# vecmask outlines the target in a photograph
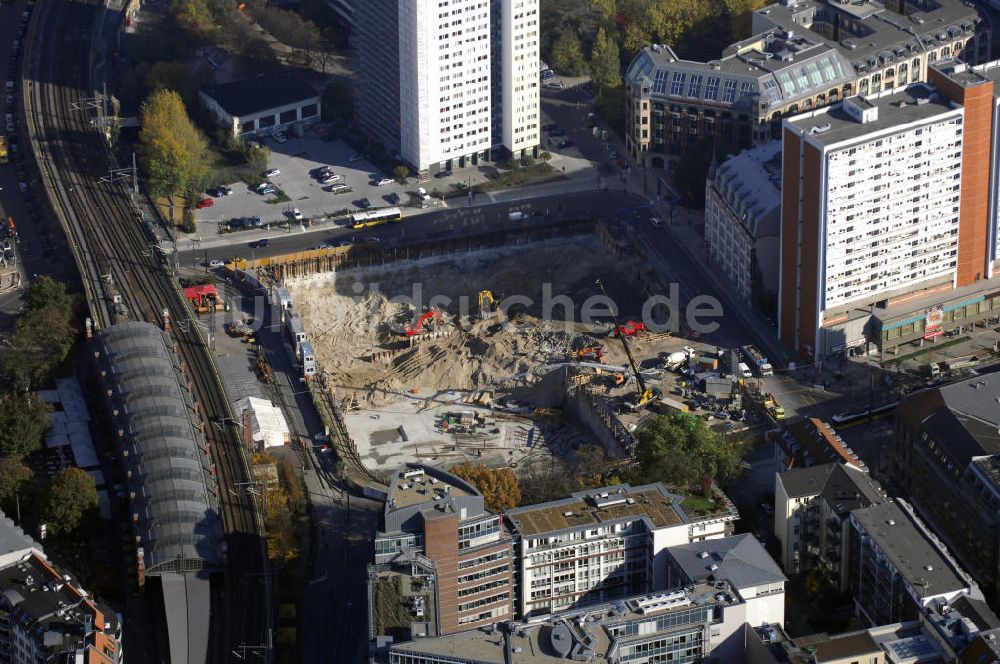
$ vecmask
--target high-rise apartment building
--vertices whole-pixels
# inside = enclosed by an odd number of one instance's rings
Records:
[[[891,335],[884,321],[891,321],[894,310],[911,318],[896,325],[896,335],[923,318],[936,302],[922,303],[925,298],[956,289],[973,288],[992,275],[992,243],[996,228],[989,219],[995,100],[993,80],[965,66],[950,61],[930,67],[929,84],[916,84],[866,97],[850,97],[840,104],[785,120],[783,140],[782,218],[779,311],[779,334],[784,344],[816,360]],[[943,322],[939,316],[934,322],[939,330]],[[920,328],[926,336],[936,330]]]
[[[490,159],[494,148],[502,147],[517,156],[537,146],[539,133],[538,0],[447,0],[372,0],[355,18],[360,83],[356,103],[358,123],[385,148],[420,171],[451,168]]]

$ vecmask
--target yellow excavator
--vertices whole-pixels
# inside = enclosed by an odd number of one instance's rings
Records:
[[[641,374],[627,341],[627,334],[618,334],[616,335],[622,344],[637,382],[637,396],[625,405],[632,410],[637,410],[645,406],[654,399],[662,395],[662,391],[655,387],[647,386]],[[596,281],[597,286],[606,298],[610,299],[599,277]],[[619,322],[616,315],[612,313],[612,318],[615,330],[621,329]]]
[[[478,305],[481,318],[489,318],[494,312],[494,308],[496,304],[496,299],[491,291],[487,289],[479,292],[478,297]]]

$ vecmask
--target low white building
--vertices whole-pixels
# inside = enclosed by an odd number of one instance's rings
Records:
[[[777,564],[753,535],[746,533],[723,538],[695,542],[668,548],[668,587],[672,588],[704,583],[708,584],[727,582],[747,604],[746,622],[752,625],[784,623],[785,585],[787,579]]]
[[[243,427],[245,442],[253,442],[265,447],[274,447],[286,445],[290,442],[290,432],[282,411],[267,400],[248,396],[234,403],[234,413],[237,420]]]
[[[667,547],[726,536],[738,515],[728,498],[716,490],[716,507],[708,514],[696,515],[685,512],[682,497],[669,492],[661,482],[635,487],[625,484],[574,493],[570,498],[515,509],[504,513],[504,517],[512,527],[518,544],[519,584],[518,615],[526,617],[602,602],[667,587]]]
[[[320,121],[320,95],[299,74],[292,72],[274,71],[246,79],[231,82],[203,90],[199,94],[200,103],[211,112],[218,122],[236,137],[244,136],[267,135]]]

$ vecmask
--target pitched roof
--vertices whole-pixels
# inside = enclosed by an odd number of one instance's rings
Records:
[[[318,98],[318,94],[301,75],[293,71],[273,70],[248,79],[240,80],[205,89],[204,94],[212,98],[230,114],[237,117],[255,114],[279,107]]]
[[[786,577],[761,544],[753,535],[747,533],[719,539],[701,541],[667,548],[668,553],[690,582],[727,581],[736,589],[740,589],[785,581]]]

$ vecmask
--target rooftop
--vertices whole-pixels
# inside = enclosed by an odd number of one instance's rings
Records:
[[[0,607],[6,605],[17,609],[10,617],[28,630],[39,630],[38,637],[45,645],[49,656],[85,649],[93,640],[95,631],[115,634],[118,627],[113,613],[98,606],[79,588],[71,577],[63,575],[42,558],[33,554],[0,570]]]
[[[395,474],[390,486],[386,503],[387,509],[401,509],[425,503],[429,506],[446,497],[457,497],[479,495],[475,488],[457,476],[438,470],[412,464]]]
[[[852,519],[861,527],[907,582],[922,597],[932,597],[972,588],[972,582],[963,578],[956,572],[957,564],[949,558],[939,543],[931,539],[929,533],[908,510],[904,511],[898,502],[887,502],[852,512]]]
[[[889,90],[866,98],[877,110],[877,117],[863,123],[848,114],[843,103],[824,107],[786,119],[785,126],[797,131],[804,139],[827,149],[841,143],[860,140],[875,133],[890,131],[902,132],[908,130],[910,125],[929,124],[942,120],[944,116],[959,113],[947,100],[940,96],[930,87],[922,83],[916,83],[908,86]]]
[[[729,204],[741,213],[745,212],[747,217],[744,223],[748,223],[780,207],[781,170],[782,148],[780,141],[773,141],[756,148],[743,151],[722,163],[716,173],[715,185]],[[777,219],[774,224],[766,225],[761,228],[747,228],[754,238],[778,234]]]
[[[654,528],[662,528],[705,519],[692,519],[681,506],[682,497],[668,492],[662,483],[633,487],[625,484],[574,493],[571,498],[518,508],[505,512],[505,516],[514,523],[521,534],[526,537],[534,537],[542,534],[582,528],[592,524],[647,518]],[[726,499],[715,516],[736,516]]]
[[[319,95],[306,81],[301,75],[293,71],[275,70],[250,78],[235,81],[203,90],[204,94],[212,98],[231,115],[238,117],[251,115],[280,107],[314,99],[318,100]]]
[[[21,558],[25,552],[34,549],[41,554],[42,546],[36,542],[2,512],[0,512],[0,565]]]
[[[785,424],[783,432],[771,436],[786,455],[785,468],[795,468],[832,462],[851,465],[866,471],[866,465],[851,448],[847,446],[838,433],[826,422],[818,418],[804,418]]]
[[[757,539],[751,534],[747,533],[724,538],[700,541],[667,548],[668,554],[690,582],[705,582],[726,581],[738,590],[787,581],[785,575]]]
[[[808,652],[813,652],[815,664],[820,664],[850,658],[860,659],[866,655],[876,655],[882,652],[881,648],[867,631],[862,631],[848,634],[831,636],[824,634],[812,635],[795,639],[791,642],[794,646]]]
[[[913,11],[907,16],[889,10],[879,0],[854,0],[850,2],[839,2],[832,0],[797,0],[793,2],[776,2],[756,11],[753,18],[755,29],[764,24],[807,35],[809,39],[841,51],[855,69],[861,74],[878,69],[895,61],[906,62],[915,54],[931,50],[938,45],[947,45],[961,35],[970,33],[981,20],[975,9],[957,0],[936,0],[921,7],[922,11]],[[841,25],[839,34],[832,29],[833,24]],[[906,3],[908,9],[914,8],[914,4]],[[828,38],[835,35],[839,40]]]
[[[645,622],[657,617],[679,612],[678,624],[655,631],[662,634],[710,619],[713,608],[737,605],[742,601],[726,587],[720,588],[710,585],[699,585],[675,591],[638,596],[607,604],[550,616],[542,622],[516,623],[508,634],[506,630],[473,630],[442,637],[428,638],[392,645],[391,652],[405,652],[459,658],[479,664],[508,664],[504,654],[508,646],[516,655],[517,664],[558,664],[570,660],[587,661],[593,664],[608,664],[616,659],[607,658],[607,653],[615,651],[612,645],[617,639],[619,643],[647,639],[651,634],[644,631],[630,636],[620,636],[626,623]],[[690,610],[703,608],[706,615]]]

